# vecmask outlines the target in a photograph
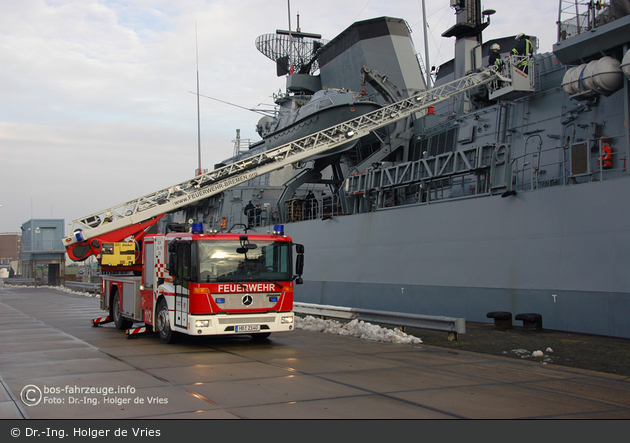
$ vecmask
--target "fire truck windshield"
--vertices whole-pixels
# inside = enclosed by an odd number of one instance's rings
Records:
[[[263,282],[268,281],[272,282],[291,281],[292,277],[291,260],[291,246],[290,242],[256,241],[256,248],[243,253],[236,250],[242,250],[238,241],[201,241],[197,243],[197,273],[200,283],[208,282],[235,281]]]

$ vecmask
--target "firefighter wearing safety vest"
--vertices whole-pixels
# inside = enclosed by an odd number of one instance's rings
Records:
[[[516,37],[517,42],[515,46],[512,50],[512,54],[527,58],[519,62],[516,67],[525,73],[529,72],[528,71],[528,64],[529,58],[532,54],[533,50],[532,44],[528,36],[523,33],[519,33]]]
[[[495,66],[495,67],[499,68],[499,64],[501,57],[500,50],[500,46],[496,43],[494,43],[490,48],[491,51],[488,57],[488,66],[491,67]]]
[[[609,144],[609,139],[607,138],[602,139],[601,154],[598,158],[598,166],[604,169],[608,169],[612,168],[612,150]]]

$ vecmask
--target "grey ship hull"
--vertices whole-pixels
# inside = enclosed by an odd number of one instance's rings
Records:
[[[514,197],[487,196],[412,206],[349,216],[287,224],[286,233],[304,243],[308,253],[304,284],[296,289],[295,301],[372,309],[460,317],[470,321],[487,322],[486,314],[491,311],[508,311],[514,314],[534,312],[541,314],[545,328],[630,338],[630,274],[625,271],[630,260],[630,205],[617,203],[630,201],[630,179],[623,178],[577,186],[556,187],[521,193]]]

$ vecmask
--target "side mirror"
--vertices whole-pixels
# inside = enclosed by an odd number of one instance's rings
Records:
[[[295,248],[296,248],[296,252],[299,254],[303,254],[305,252],[304,247],[302,244],[294,244]]]
[[[301,276],[303,272],[304,266],[304,255],[302,254],[298,254],[296,258],[296,274],[299,276]]]

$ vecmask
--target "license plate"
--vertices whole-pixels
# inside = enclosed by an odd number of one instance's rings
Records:
[[[260,326],[258,325],[243,325],[241,326],[235,326],[235,331],[238,332],[247,332],[258,331],[260,330]]]

